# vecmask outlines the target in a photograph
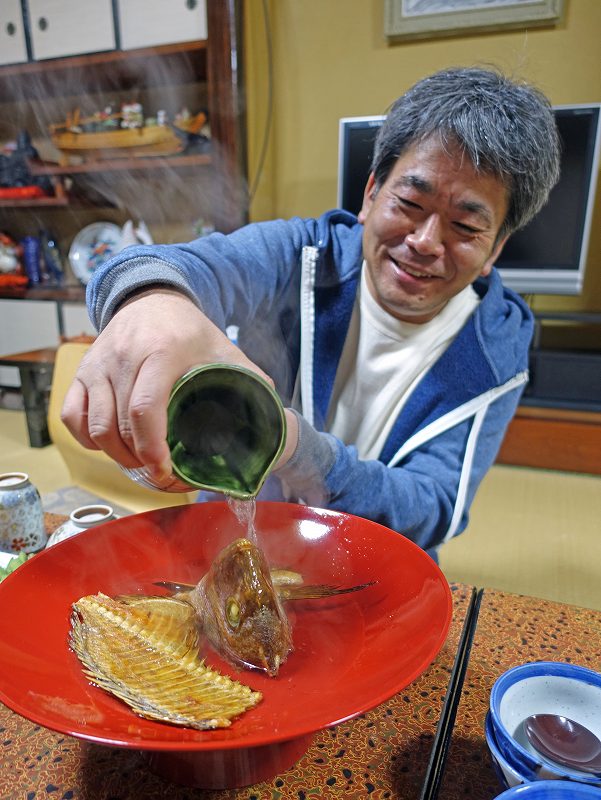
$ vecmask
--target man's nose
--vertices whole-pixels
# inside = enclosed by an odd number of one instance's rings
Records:
[[[416,251],[419,255],[440,257],[444,252],[443,233],[441,218],[436,214],[432,214],[416,224],[413,230],[405,238],[406,243]]]

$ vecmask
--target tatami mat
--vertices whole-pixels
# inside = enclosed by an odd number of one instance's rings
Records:
[[[27,473],[31,481],[42,494],[70,484],[71,482],[69,473],[57,450],[52,446],[32,449],[29,445],[24,411],[0,409],[0,472],[18,471]]]
[[[485,478],[473,506],[468,530],[441,548],[441,566],[448,578],[482,587],[488,587],[601,609],[601,477],[495,465]],[[0,471],[26,471],[47,502],[67,506],[73,498],[65,489],[72,481],[55,447],[29,448],[24,413],[0,408]]]
[[[18,410],[0,409],[0,473],[16,471],[26,473],[40,493],[45,511],[57,514],[68,514],[78,507],[99,503],[110,504],[117,516],[123,516],[133,513],[129,509],[116,505],[112,500],[98,496],[71,484],[71,477],[57,449],[52,445],[41,448],[33,448],[29,446],[24,412]]]
[[[601,610],[601,477],[596,476],[495,465],[484,479],[472,508],[470,523],[467,530],[460,536],[443,546],[440,560],[448,579],[595,608]]]

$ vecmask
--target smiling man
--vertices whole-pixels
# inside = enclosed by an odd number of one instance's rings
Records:
[[[159,486],[171,473],[166,437],[166,404],[172,383],[195,364],[220,361],[242,364],[269,376],[287,407],[288,436],[268,495],[328,507],[376,520],[408,536],[435,557],[438,545],[465,529],[475,490],[494,460],[527,379],[528,350],[534,324],[524,301],[503,286],[493,264],[509,234],[526,224],[545,202],[559,174],[559,143],[552,110],[546,98],[526,83],[512,81],[492,70],[463,68],[441,71],[419,82],[393,104],[377,138],[371,171],[359,217],[335,209],[316,219],[294,219],[251,224],[227,236],[217,233],[188,244],[129,248],[96,271],[88,291],[88,306],[100,334],[82,364],[62,410],[64,422],[83,445],[104,450],[125,467],[147,466]],[[240,329],[235,346],[224,333],[231,324]]]
[[[398,160],[381,188],[377,187],[373,173],[369,178],[359,219],[364,225],[363,247],[369,290],[383,309],[396,318],[415,323],[428,322],[445,307],[449,300],[480,276],[489,274],[505,240],[498,237],[507,212],[507,189],[496,176],[479,173],[456,144],[446,148],[434,136],[410,147]]]

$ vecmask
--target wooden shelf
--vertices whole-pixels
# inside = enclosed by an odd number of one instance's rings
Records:
[[[131,96],[150,88],[158,88],[157,96],[173,97],[173,89],[182,90],[207,108],[211,134],[219,158],[212,159],[210,152],[150,156],[146,154],[68,165],[45,165],[33,170],[34,175],[69,176],[74,179],[70,199],[47,198],[34,204],[21,202],[2,205],[16,207],[40,208],[79,203],[76,192],[85,197],[86,191],[94,189],[93,178],[108,173],[107,180],[115,184],[114,195],[128,205],[127,182],[121,179],[134,172],[136,178],[150,179],[154,171],[162,181],[162,171],[211,167],[202,177],[207,196],[215,197],[210,211],[215,228],[225,232],[237,229],[248,221],[248,198],[237,187],[244,184],[247,174],[243,62],[243,0],[207,3],[207,39],[125,51],[119,50],[0,66],[0,105],[15,104],[16,108],[5,108],[5,116],[17,125],[21,115],[25,121],[24,128],[34,124],[46,131],[39,114],[33,122],[27,116],[39,100],[51,111],[63,104],[70,109],[86,96],[97,107],[101,95]],[[99,206],[104,200],[91,194],[90,201]],[[173,209],[174,219],[167,222],[180,223],[177,211]]]
[[[61,196],[43,197],[24,199],[0,199],[0,207],[7,208],[24,208],[47,207],[64,207],[69,205],[69,199],[66,194]]]
[[[54,196],[30,198],[0,198],[0,207],[9,208],[25,208],[48,207],[64,207],[70,205],[70,200],[60,179],[52,181],[55,192]],[[35,174],[32,169],[31,174]]]
[[[20,288],[0,287],[0,299],[12,299],[63,302],[85,302],[85,296],[86,290],[84,286],[80,285],[72,285],[74,286],[52,287]]]
[[[128,172],[159,171],[165,169],[181,169],[193,167],[206,167],[211,165],[212,161],[210,154],[183,154],[170,156],[141,157],[126,157],[84,162],[80,164],[62,165],[51,163],[30,163],[30,171],[33,176],[73,177],[112,172]],[[60,180],[55,180],[55,196],[19,199],[13,198],[0,199],[0,208],[26,208],[65,207],[71,205],[87,205],[85,198],[70,198]]]
[[[169,168],[182,168],[194,166],[207,166],[211,164],[211,156],[207,154],[181,154],[183,155],[161,156],[150,157],[146,156],[117,158],[84,162],[80,164],[65,165],[53,164],[30,164],[31,172],[34,176],[50,175],[57,176],[69,176],[103,172],[113,172],[139,170],[157,170]]]
[[[127,51],[114,51],[38,61],[5,66],[0,68],[0,102],[19,101],[28,98],[38,98],[62,94],[64,80],[67,75],[76,74],[79,91],[106,89],[113,92],[117,87],[127,91],[140,85],[140,76],[144,75],[144,86],[157,86],[169,84],[175,81],[183,83],[204,81],[207,77],[207,42],[203,40]],[[147,71],[143,68],[150,58],[163,62],[165,69]]]

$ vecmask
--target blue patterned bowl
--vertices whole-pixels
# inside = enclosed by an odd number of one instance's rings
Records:
[[[492,723],[490,712],[488,712],[485,719],[485,736],[488,747],[495,772],[503,788],[508,789],[525,783],[526,779],[505,759],[498,746],[495,738]]]
[[[554,780],[546,780],[532,783],[528,783],[510,788],[497,796],[496,800],[581,800],[594,800],[600,797],[599,790],[591,786],[570,781]]]
[[[601,738],[601,674],[587,668],[567,663],[555,662],[533,662],[512,668],[499,677],[493,686],[490,699],[490,715],[493,733],[500,753],[513,769],[527,781],[540,781],[548,779],[566,779],[601,788],[601,779],[594,775],[563,766],[540,755],[528,741],[523,729],[523,721],[532,714],[552,713],[562,715],[579,722]]]

